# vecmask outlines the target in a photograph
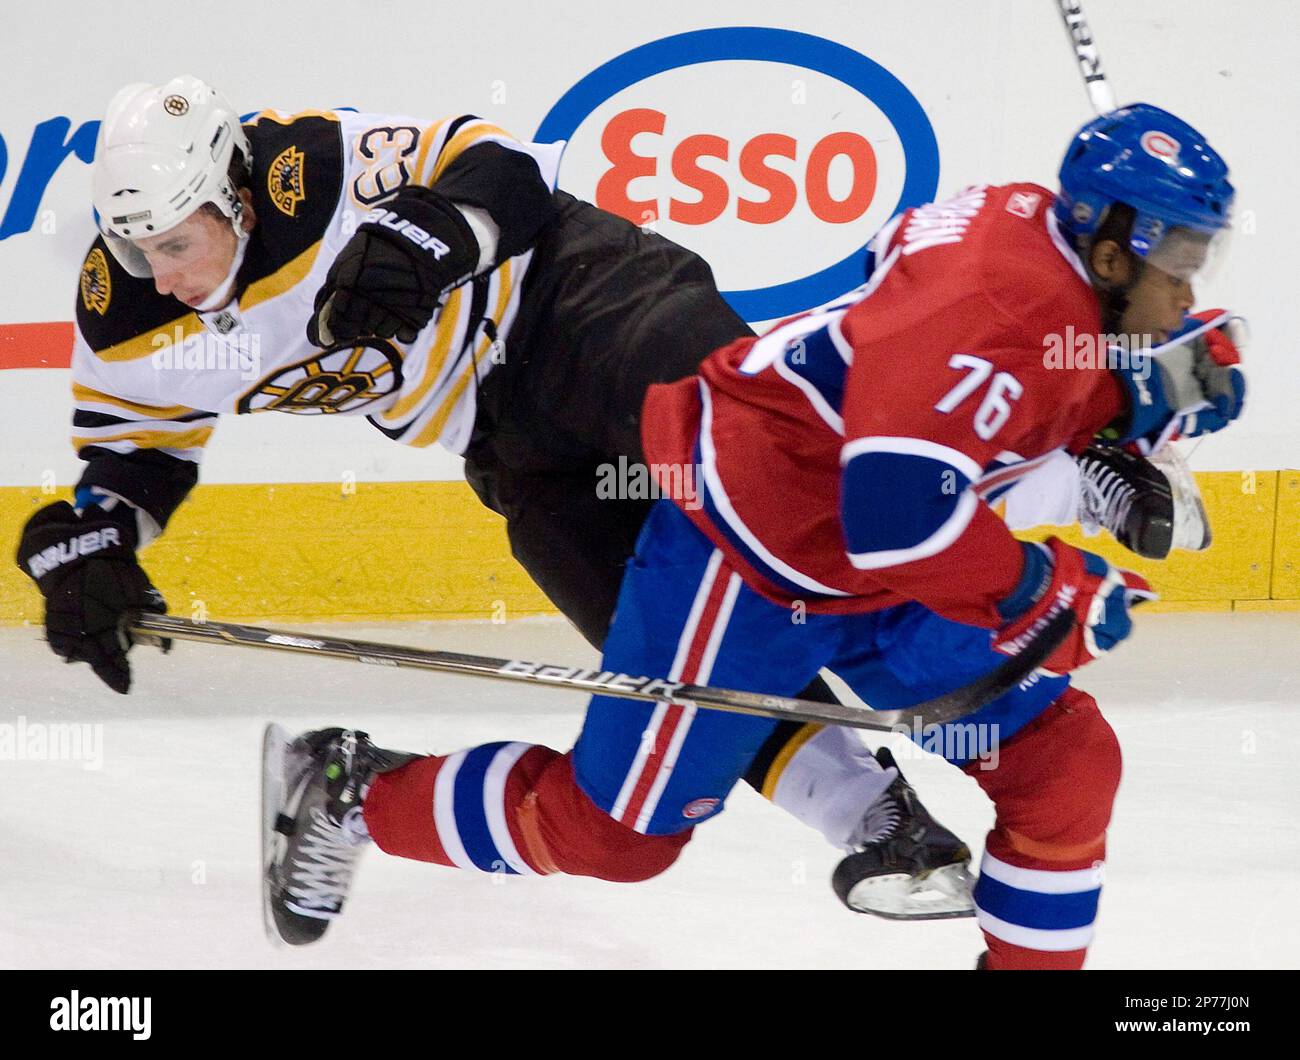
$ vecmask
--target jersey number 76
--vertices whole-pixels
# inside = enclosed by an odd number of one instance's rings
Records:
[[[973,426],[978,438],[988,441],[1005,425],[1012,412],[1011,403],[1023,394],[1022,384],[1008,372],[1001,371],[993,376],[987,392],[974,414]],[[959,353],[952,355],[947,367],[970,372],[967,376],[959,381],[933,408],[942,413],[951,413],[988,380],[993,371],[992,362],[971,355]]]

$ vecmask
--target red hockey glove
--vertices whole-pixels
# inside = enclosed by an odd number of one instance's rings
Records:
[[[1096,554],[1072,547],[1053,536],[1043,545],[1025,543],[1025,568],[1016,590],[998,608],[1009,622],[995,635],[994,648],[1009,655],[1018,654],[1058,612],[1068,609],[1076,613],[1076,625],[1071,633],[1043,664],[1044,669],[1063,675],[1095,659],[1127,637],[1132,629],[1129,607],[1157,596],[1142,576],[1112,566]]]

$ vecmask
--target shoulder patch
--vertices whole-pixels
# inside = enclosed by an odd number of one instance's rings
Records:
[[[112,288],[108,264],[103,250],[95,246],[87,256],[83,265],[80,281],[80,292],[83,305],[88,312],[93,311],[102,317],[106,314],[111,300]]]
[[[149,342],[160,329],[166,331],[189,312],[188,307],[170,296],[159,294],[152,279],[132,277],[117,261],[100,236],[91,246],[83,262],[75,305],[76,324],[90,349],[97,354],[139,339],[147,353]]]
[[[245,125],[253,154],[252,194],[257,226],[237,282],[240,297],[250,285],[273,274],[320,241],[337,209],[343,182],[343,158],[340,125],[336,118],[310,113]]]
[[[290,145],[277,155],[268,169],[267,180],[268,193],[272,201],[279,210],[290,217],[294,217],[298,204],[305,199],[304,182],[304,153],[294,145]]]

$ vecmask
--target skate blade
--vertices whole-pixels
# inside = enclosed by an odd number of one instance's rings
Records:
[[[973,917],[975,913],[971,892],[975,880],[966,864],[954,864],[941,867],[920,878],[901,873],[868,877],[855,884],[849,891],[844,901],[853,910],[893,920],[934,920]]]
[[[292,754],[293,737],[282,726],[272,723],[265,726],[262,745],[261,816],[260,824],[261,844],[261,893],[264,930],[269,940],[278,947],[287,945],[275,925],[270,899],[270,885],[277,853],[285,838],[275,830],[275,824],[285,805],[288,787],[292,776],[296,773],[295,764],[298,757]]]

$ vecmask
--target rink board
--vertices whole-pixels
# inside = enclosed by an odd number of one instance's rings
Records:
[[[144,563],[175,614],[240,620],[507,619],[555,611],[510,555],[502,519],[482,506],[464,481],[391,483],[243,485],[200,485],[177,513],[164,536],[144,552]],[[1154,610],[1289,610],[1300,607],[1300,471],[1210,472],[1197,475],[1214,529],[1214,543],[1205,553],[1178,553],[1166,563],[1147,562],[1122,549],[1106,534],[1088,538],[1075,529],[1050,531],[1146,575],[1162,594]],[[38,488],[0,487],[0,550],[12,557],[18,530],[30,512],[67,492],[44,493]],[[41,601],[32,584],[10,563],[0,564],[0,624],[40,621]]]

